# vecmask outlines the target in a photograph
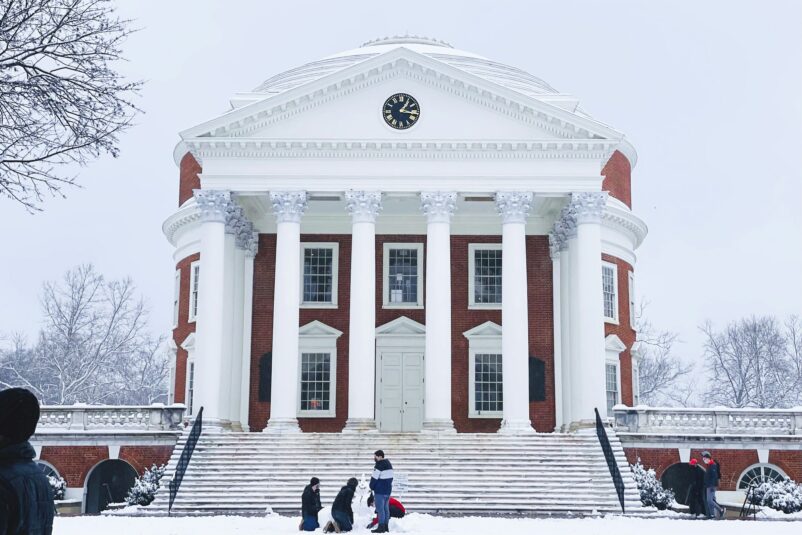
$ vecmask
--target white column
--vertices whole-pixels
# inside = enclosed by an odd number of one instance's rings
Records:
[[[306,191],[293,192],[271,192],[270,197],[277,223],[277,239],[274,283],[273,336],[271,398],[270,418],[265,432],[300,432],[297,417],[297,408],[299,385],[299,314],[300,292],[300,222],[307,205]]]
[[[250,402],[252,346],[251,342],[252,328],[253,288],[254,260],[258,250],[258,233],[253,231],[253,225],[249,222],[246,230],[251,234],[251,238],[247,241],[245,252],[243,282],[243,318],[242,341],[242,365],[240,399],[240,423],[243,431],[249,431],[249,414]]]
[[[606,192],[585,192],[573,194],[571,203],[575,214],[577,227],[576,248],[577,284],[576,289],[578,310],[576,328],[572,342],[575,348],[576,373],[579,389],[578,404],[573,411],[574,422],[580,427],[592,427],[595,423],[595,407],[602,413],[606,407],[605,380],[605,354],[601,260],[601,218],[606,201]]]
[[[375,292],[375,219],[381,208],[381,193],[374,191],[350,191],[345,194],[347,211],[352,215],[352,245],[350,291],[349,350],[348,418],[345,427],[345,431],[376,431],[375,414],[375,309],[376,305]]]
[[[528,377],[528,319],[525,228],[527,216],[531,208],[533,197],[532,192],[500,192],[496,194],[497,209],[502,218],[502,364],[503,386],[503,418],[499,432],[513,434],[533,432],[529,416]]]
[[[580,370],[581,362],[577,337],[579,332],[578,327],[581,305],[579,287],[579,257],[577,253],[577,241],[576,222],[572,204],[566,212],[568,219],[572,225],[567,236],[567,249],[569,260],[568,279],[569,293],[569,327],[568,332],[569,338],[568,345],[570,350],[568,357],[571,373],[568,377],[571,409],[568,430],[575,430],[579,419],[577,411],[581,408],[581,387]]]
[[[559,431],[563,424],[562,374],[562,365],[561,286],[560,282],[561,270],[560,240],[556,232],[550,232],[549,237],[549,248],[552,261],[552,284],[553,290],[552,294],[553,308],[552,312],[553,318],[553,358],[554,380],[555,418],[555,431]]]
[[[231,332],[231,352],[230,365],[231,371],[229,393],[229,411],[232,430],[242,431],[241,422],[241,397],[242,375],[243,327],[243,314],[245,249],[246,245],[243,232],[246,225],[246,219],[240,207],[235,213],[231,223],[235,245],[233,257]]]
[[[562,365],[562,411],[563,421],[560,428],[564,431],[568,431],[568,427],[572,419],[572,397],[573,393],[572,376],[573,378],[571,335],[571,314],[572,298],[571,289],[572,275],[571,271],[572,263],[572,256],[568,245],[572,232],[564,217],[560,226],[562,235],[559,243],[560,253],[560,329]]]
[[[198,311],[196,321],[196,356],[194,406],[204,408],[203,418],[205,430],[218,430],[229,425],[228,414],[225,410],[227,385],[221,382],[225,359],[229,349],[226,337],[226,320],[224,308],[225,294],[225,230],[226,212],[230,202],[230,195],[229,191],[195,189],[194,194],[201,216],[201,243],[200,248],[201,274],[199,284]]]
[[[426,330],[425,339],[425,381],[424,430],[439,432],[455,432],[451,415],[451,365],[452,359],[451,348],[451,268],[450,245],[450,221],[456,207],[456,192],[422,192],[421,197],[421,207],[427,218],[425,317]]]

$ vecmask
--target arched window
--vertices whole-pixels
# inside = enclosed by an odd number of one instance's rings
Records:
[[[779,468],[773,465],[765,464],[757,464],[751,466],[744,471],[739,478],[737,488],[740,490],[744,490],[753,485],[755,486],[767,481],[772,481],[779,482],[787,479],[787,475]]]
[[[60,475],[54,466],[49,463],[45,462],[46,461],[37,460],[36,463],[42,471],[46,476],[52,476],[58,478],[60,477]]]

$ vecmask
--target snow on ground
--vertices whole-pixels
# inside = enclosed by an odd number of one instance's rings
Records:
[[[759,522],[690,520],[660,516],[653,518],[629,518],[614,516],[580,519],[528,519],[473,517],[446,518],[412,513],[403,519],[393,520],[390,526],[392,533],[404,533],[410,535],[504,535],[508,534],[535,535],[662,535],[743,535],[769,534],[773,535],[800,534],[800,522],[763,521]],[[248,535],[298,535],[299,518],[271,515],[266,517],[191,517],[169,518],[94,516],[57,518],[54,530],[55,535],[111,534],[116,535]],[[362,523],[356,526],[353,533],[369,534]],[[797,514],[787,517],[802,520]]]

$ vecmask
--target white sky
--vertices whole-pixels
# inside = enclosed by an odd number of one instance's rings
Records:
[[[89,261],[108,277],[131,275],[151,304],[153,329],[164,332],[170,328],[173,273],[172,249],[160,231],[162,222],[177,206],[178,171],[171,157],[180,131],[225,111],[234,91],[250,90],[274,74],[379,37],[407,32],[443,39],[458,47],[520,68],[581,99],[580,105],[596,118],[626,133],[639,152],[639,162],[633,174],[634,208],[651,228],[645,244],[637,251],[636,283],[638,292],[650,301],[649,315],[656,327],[679,332],[684,343],[679,349],[692,358],[702,353],[697,326],[708,317],[719,325],[748,314],[802,314],[802,165],[802,2],[797,0],[713,1],[522,1],[282,2],[140,0],[121,3],[121,12],[144,29],[127,42],[125,72],[147,81],[139,104],[146,112],[121,140],[122,157],[98,161],[81,172],[81,189],[67,190],[68,198],[48,200],[44,213],[30,215],[12,202],[0,199],[0,223],[3,229],[0,262],[0,332],[36,333],[41,317],[38,298],[42,282],[58,278],[67,268]]]

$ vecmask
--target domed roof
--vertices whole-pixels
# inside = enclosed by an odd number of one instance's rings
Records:
[[[270,95],[278,94],[318,79],[399,47],[403,47],[443,62],[451,66],[531,97],[559,93],[555,89],[542,80],[520,69],[490,60],[476,54],[456,49],[446,42],[424,37],[406,35],[378,39],[366,42],[361,47],[336,54],[301,66],[273,76],[254,89],[254,93]]]

